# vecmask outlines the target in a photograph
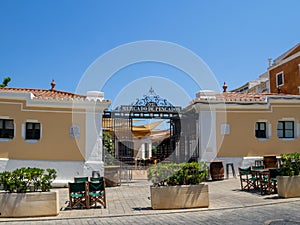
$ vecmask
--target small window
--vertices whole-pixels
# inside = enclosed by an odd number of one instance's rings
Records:
[[[284,77],[283,72],[279,72],[281,73],[276,74],[276,85],[277,87],[283,85],[284,83]]]
[[[278,138],[294,138],[294,121],[279,121],[277,127],[277,134]]]
[[[267,126],[266,122],[256,122],[255,127],[255,134],[256,138],[267,138],[266,132]]]
[[[40,123],[26,122],[26,135],[25,139],[28,140],[39,140],[40,138]]]
[[[12,139],[14,136],[14,123],[12,119],[0,119],[0,138],[5,138]]]

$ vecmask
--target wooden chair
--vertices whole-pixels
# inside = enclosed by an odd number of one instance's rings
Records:
[[[263,160],[255,160],[255,166],[263,166]]]
[[[258,171],[261,170],[265,169],[264,165],[254,165],[256,166],[251,166],[251,173],[253,178],[252,178],[255,183],[255,187],[256,189],[260,189],[259,186],[260,183],[259,182],[260,179]]]
[[[103,177],[90,177],[90,181],[99,182],[103,182]]]
[[[69,182],[68,184],[69,194],[69,198],[70,208],[72,209],[77,206],[84,207],[89,207],[89,202],[88,204],[89,197],[88,199],[86,190],[87,188],[87,184],[86,182],[72,183]]]
[[[97,207],[97,202],[105,208],[106,208],[106,200],[105,183],[102,176],[99,180],[100,181],[92,181],[88,182],[88,189],[89,203],[89,207],[95,205],[93,206]]]
[[[277,193],[277,176],[280,175],[280,170],[276,168],[270,168],[266,173],[262,173],[260,176],[260,188],[261,194],[266,194]]]
[[[250,188],[254,188],[255,187],[255,183],[256,179],[251,173],[251,167],[246,167],[248,168],[237,168],[239,169],[239,173],[241,185],[241,189],[243,190],[248,189],[246,190],[250,190]]]

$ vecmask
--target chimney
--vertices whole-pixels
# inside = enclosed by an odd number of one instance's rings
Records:
[[[51,86],[51,90],[54,90],[56,84],[54,80],[55,79],[52,79]]]
[[[272,65],[272,58],[268,58],[268,67],[271,67]]]

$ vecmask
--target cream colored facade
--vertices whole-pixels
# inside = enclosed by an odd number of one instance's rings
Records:
[[[209,161],[217,159],[222,159],[226,162],[234,162],[235,167],[244,166],[249,164],[253,164],[255,159],[260,159],[265,155],[274,155],[279,156],[284,153],[300,152],[300,97],[296,95],[247,94],[243,93],[226,93],[207,96],[200,93],[187,108],[189,110],[195,110],[199,115],[199,128],[198,132],[199,142],[199,149],[200,160]],[[265,137],[257,137],[256,130],[259,122],[265,125]],[[285,130],[287,137],[282,137],[282,124],[285,124]],[[292,124],[294,128],[288,128]]]
[[[90,176],[94,170],[103,172],[102,146],[101,131],[102,112],[110,105],[110,101],[105,100],[96,96],[77,96],[73,94],[53,90],[9,89],[3,88],[0,92],[0,120],[13,120],[14,128],[14,133],[13,138],[0,138],[0,171],[7,170],[11,170],[25,166],[47,168],[54,168],[58,171],[56,183],[65,183],[69,180],[72,180],[74,176],[86,175]],[[36,123],[40,124],[40,138],[36,140],[30,140],[25,138],[26,128],[26,123]],[[43,92],[47,93],[39,96],[36,95]],[[51,94],[53,95],[46,98],[46,94]],[[59,97],[64,94],[67,97]]]
[[[52,90],[11,89],[3,88],[0,92],[0,120],[13,120],[14,132],[13,138],[0,138],[0,171],[11,170],[25,166],[45,168],[56,168],[58,176],[55,182],[59,184],[72,180],[74,176],[91,176],[92,171],[99,171],[103,175],[102,140],[102,112],[109,107],[110,101],[105,100],[101,92],[92,92],[83,97],[68,93]],[[211,161],[217,159],[222,159],[226,162],[233,162],[236,168],[250,164],[265,155],[274,155],[278,156],[283,153],[299,152],[300,140],[300,95],[267,94],[225,93],[219,94],[209,92],[205,93],[198,93],[196,97],[184,111],[195,111],[198,115],[197,133],[200,161]],[[29,140],[25,138],[26,128],[25,123],[40,123],[40,138],[36,140]],[[293,128],[284,132],[292,133],[292,137],[279,137],[278,126],[287,123],[284,127],[292,124]],[[264,131],[265,137],[257,137],[256,128],[258,123],[266,125]],[[146,149],[141,144],[139,153],[141,158],[145,157]]]

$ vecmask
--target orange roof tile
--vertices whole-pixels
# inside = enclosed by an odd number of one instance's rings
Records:
[[[254,94],[240,93],[232,92],[229,92],[225,93],[217,94],[216,97],[217,100],[230,101],[265,101],[268,94]]]
[[[0,88],[0,92],[5,92],[22,93],[26,92],[31,93],[37,98],[54,98],[52,99],[59,98],[66,98],[73,99],[77,98],[84,99],[86,98],[86,96],[63,91],[55,90],[38,89],[24,88],[8,88],[4,87],[6,88]]]
[[[263,93],[257,94],[247,93],[229,92],[225,92],[227,93],[221,93],[213,95],[206,96],[204,95],[199,98],[194,99],[197,101],[208,101],[208,100],[212,102],[216,101],[217,102],[221,101],[224,102],[266,102],[267,98],[270,97],[293,97],[300,98],[300,96],[299,95],[295,95],[271,93]]]

